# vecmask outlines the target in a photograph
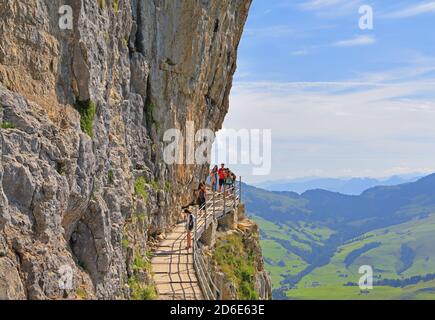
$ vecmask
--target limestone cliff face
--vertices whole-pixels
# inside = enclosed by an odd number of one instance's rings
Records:
[[[236,53],[251,0],[0,0],[0,188],[0,298],[18,299],[97,298],[104,299],[131,298],[128,280],[134,272],[132,265],[136,256],[146,256],[148,239],[171,227],[178,218],[179,208],[191,202],[191,191],[204,176],[207,168],[197,165],[166,165],[162,159],[163,148],[162,135],[169,127],[184,130],[186,121],[194,121],[196,129],[203,128],[220,129],[228,108],[228,98],[236,65]],[[63,5],[71,5],[73,16],[73,30],[59,29],[59,8]],[[73,276],[72,286],[59,286],[59,278],[71,268]]]

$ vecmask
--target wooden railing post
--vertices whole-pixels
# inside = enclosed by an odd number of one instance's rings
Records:
[[[239,203],[241,203],[242,199],[242,178],[240,175],[239,182]]]
[[[212,210],[213,214],[213,218],[217,217],[216,216],[215,209],[215,191],[213,191],[212,199],[213,205],[213,212]]]
[[[224,183],[223,192],[223,212],[225,215],[226,211],[226,186]]]
[[[211,266],[206,264],[204,259],[202,250],[198,246],[197,237],[199,234],[198,226],[199,212],[198,213],[199,206],[195,206],[195,218],[193,249],[193,261],[195,270],[198,277],[199,284],[204,296],[208,300],[221,300],[222,295],[211,276]],[[212,204],[210,204],[214,207],[209,209],[213,211],[214,219],[216,219],[216,195],[213,191],[212,198]],[[226,212],[226,201],[227,203],[226,194],[227,190],[224,185],[224,215]],[[205,208],[206,212],[206,216],[205,220],[207,224],[207,202],[206,203]],[[217,202],[221,202],[220,197],[219,196]],[[205,231],[206,223],[203,231]]]
[[[194,259],[196,255],[196,250],[197,234],[198,216],[198,210],[197,206],[195,206],[195,210],[194,233],[193,245],[193,249]]]
[[[236,199],[237,195],[236,188],[236,183],[234,180],[233,193],[233,206],[235,210],[236,208]]]
[[[207,214],[208,216],[207,207],[207,199],[206,199],[204,207],[205,214],[205,218],[204,231],[204,233],[207,227]]]

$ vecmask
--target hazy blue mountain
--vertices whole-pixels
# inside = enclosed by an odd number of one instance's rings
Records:
[[[358,219],[368,220],[358,225],[371,225],[382,222],[394,222],[399,219],[405,219],[410,216],[426,213],[435,208],[435,173],[414,182],[391,186],[379,186],[368,189],[360,195],[348,195],[316,188],[305,192],[300,195],[294,192],[271,192],[244,184],[244,198],[249,212],[273,221],[285,221],[289,219],[296,219],[325,221],[329,224],[344,224],[349,221],[354,222]]]
[[[289,191],[296,192],[300,194],[313,189],[322,189],[334,192],[351,195],[359,195],[364,191],[375,186],[381,185],[390,186],[416,181],[421,175],[414,174],[416,175],[394,176],[385,179],[363,178],[317,178],[313,177],[285,180],[268,181],[256,184],[257,187],[272,191]]]

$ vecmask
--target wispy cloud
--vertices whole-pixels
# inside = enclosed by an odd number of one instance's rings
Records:
[[[412,63],[403,68],[380,71],[379,74],[361,75],[347,81],[298,82],[236,82],[232,93],[230,113],[225,125],[228,128],[272,128],[273,140],[273,173],[277,176],[293,175],[315,169],[323,170],[330,175],[340,175],[343,167],[351,170],[353,175],[388,175],[392,169],[405,168],[401,172],[416,172],[423,168],[435,171],[432,159],[435,155],[435,110],[434,95],[435,76],[421,78],[433,66],[426,66],[426,70],[416,73],[412,68],[419,67],[419,63]]]
[[[339,41],[334,43],[333,46],[340,47],[344,47],[363,46],[372,45],[376,43],[376,38],[373,36],[362,36],[360,35],[350,39]]]
[[[354,9],[361,5],[361,0],[307,0],[299,6],[301,10],[306,11],[313,11],[320,15],[333,16],[338,16],[348,14],[351,12],[358,12]]]
[[[291,52],[292,57],[293,56],[305,56],[310,54],[311,52],[310,50],[306,49],[300,49],[302,50],[298,50]]]
[[[327,7],[341,5],[347,2],[347,0],[311,0],[302,4],[301,7],[302,8],[306,10],[316,10],[321,9]]]
[[[272,38],[278,38],[292,36],[298,35],[297,34],[296,30],[285,25],[274,25],[276,26],[271,26],[260,28],[247,28],[245,31],[245,36],[249,37],[260,38],[265,38],[263,37]]]
[[[385,15],[385,17],[394,18],[405,18],[423,14],[435,12],[435,1],[429,1],[431,2],[422,3],[402,9]]]

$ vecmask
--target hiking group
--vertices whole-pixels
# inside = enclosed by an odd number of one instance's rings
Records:
[[[210,178],[212,189],[213,193],[214,192],[218,191],[219,193],[222,192],[223,187],[224,189],[225,190],[229,190],[233,188],[237,179],[236,175],[228,168],[225,168],[225,164],[221,164],[221,168],[218,168],[217,164],[210,172]]]
[[[225,168],[225,164],[221,164],[221,169],[216,164],[212,169],[209,174],[212,193],[216,192],[220,193],[223,191],[230,196],[231,196],[234,189],[237,177],[229,168]],[[186,249],[189,250],[192,246],[192,233],[194,230],[196,222],[196,218],[194,214],[190,211],[186,209],[185,211],[186,215],[187,246]],[[207,195],[206,183],[201,182],[196,192],[197,205],[198,205],[200,211],[206,211],[206,193]]]

